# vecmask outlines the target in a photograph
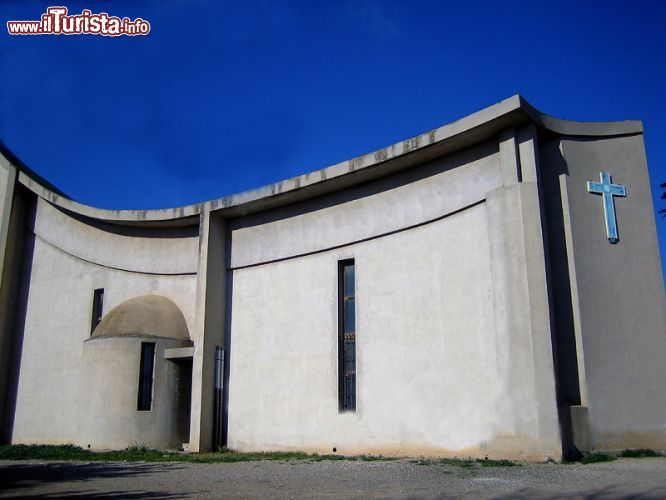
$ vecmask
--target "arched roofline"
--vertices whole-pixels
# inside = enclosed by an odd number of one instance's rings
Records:
[[[204,211],[220,211],[231,217],[265,210],[319,196],[348,187],[357,183],[377,178],[445,154],[449,154],[495,136],[505,128],[522,126],[531,122],[545,131],[560,135],[573,136],[598,137],[639,134],[643,132],[642,122],[634,120],[607,122],[584,122],[559,119],[540,112],[519,95],[515,95],[494,105],[438,128],[370,153],[308,173],[251,190],[199,203],[174,208],[141,210],[109,210],[79,203],[69,198],[25,166],[4,145],[0,145],[3,154],[19,171],[19,182],[36,194],[59,208],[82,216],[117,224],[176,225],[194,222],[194,218]]]

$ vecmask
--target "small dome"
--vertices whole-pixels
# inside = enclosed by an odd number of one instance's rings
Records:
[[[147,295],[134,298],[120,304],[104,316],[102,320],[92,333],[92,338],[125,336],[158,337],[163,337],[176,339],[189,340],[188,328],[184,317],[181,311],[175,303],[166,297],[155,295]]]

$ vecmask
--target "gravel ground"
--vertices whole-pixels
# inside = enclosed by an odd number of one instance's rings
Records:
[[[666,458],[646,458],[642,459],[622,459],[612,462],[585,465],[529,464],[513,467],[475,467],[470,469],[443,465],[420,465],[406,460],[366,462],[357,461],[287,462],[270,461],[217,464],[166,463],[0,461],[0,498],[29,496],[35,498],[79,497],[84,498],[208,498],[212,497],[315,498],[329,497],[336,498],[572,498],[598,499],[620,498],[666,498]]]

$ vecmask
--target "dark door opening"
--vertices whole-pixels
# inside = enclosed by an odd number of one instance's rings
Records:
[[[177,368],[176,385],[176,390],[177,434],[181,443],[188,443],[190,434],[191,397],[192,389],[192,359],[181,359],[175,362]]]

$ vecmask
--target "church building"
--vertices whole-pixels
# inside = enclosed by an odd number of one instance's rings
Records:
[[[590,450],[666,449],[666,303],[641,121],[580,122],[557,119],[539,112],[518,95],[467,117],[371,153],[265,187],[188,206],[159,210],[105,210],[77,203],[26,166],[4,145],[0,151],[0,434],[2,443],[73,444],[92,449],[117,449],[133,445],[206,451],[225,446],[238,451],[300,451],[321,453],[514,458],[532,460],[563,457]]]

